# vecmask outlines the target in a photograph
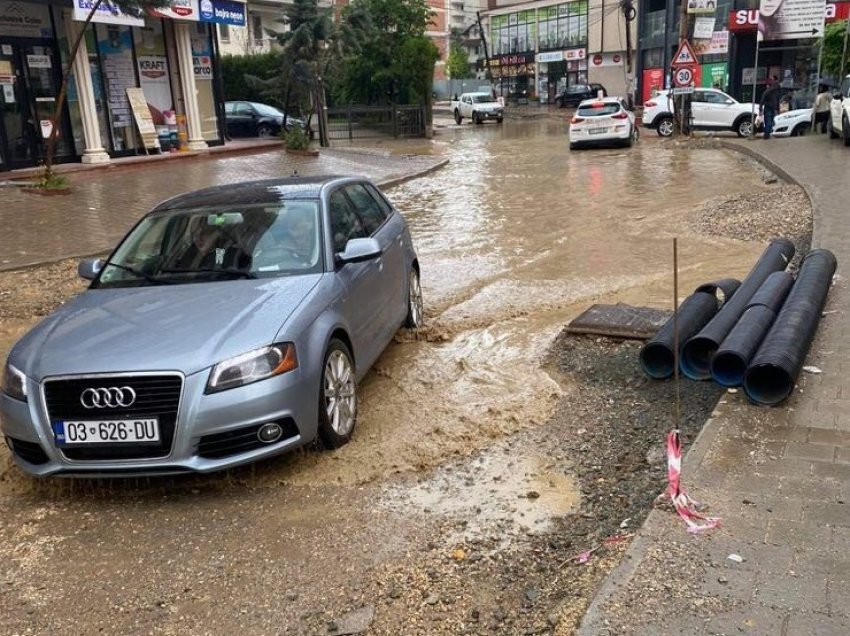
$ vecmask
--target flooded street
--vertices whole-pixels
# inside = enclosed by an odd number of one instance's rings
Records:
[[[746,274],[764,244],[696,233],[693,213],[704,202],[766,187],[752,166],[722,150],[681,148],[646,135],[635,148],[568,152],[565,124],[551,119],[495,125],[448,127],[422,148],[451,160],[445,168],[387,192],[407,217],[420,259],[428,325],[417,334],[400,332],[363,382],[358,427],[350,444],[334,452],[307,450],[223,475],[114,482],[35,482],[21,475],[4,449],[0,471],[0,590],[0,632],[11,634],[107,633],[198,634],[342,634],[346,612],[371,607],[374,634],[516,633],[502,624],[546,626],[548,618],[533,613],[551,602],[542,585],[527,585],[537,559],[545,559],[552,521],[581,512],[584,494],[568,447],[548,435],[546,425],[557,413],[568,418],[571,397],[585,391],[546,358],[563,325],[594,302],[621,302],[667,308],[671,301],[671,237],[680,236],[681,296],[707,280]],[[4,327],[2,354],[31,322],[19,317]]]

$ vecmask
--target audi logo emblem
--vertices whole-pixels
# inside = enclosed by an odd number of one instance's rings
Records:
[[[84,408],[88,409],[103,408],[128,407],[135,403],[136,397],[136,392],[129,386],[121,387],[93,388],[88,388],[83,391],[80,397],[80,402]]]

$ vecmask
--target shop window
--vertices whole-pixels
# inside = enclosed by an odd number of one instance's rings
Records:
[[[207,23],[198,22],[193,24],[191,39],[194,72],[198,101],[198,106],[203,139],[208,142],[220,140],[219,130],[214,97],[214,71],[212,55],[212,32]]]
[[[230,38],[229,25],[223,24],[218,24],[219,35],[222,42],[230,42]]]
[[[140,85],[143,90],[147,104],[153,118],[153,123],[157,126],[164,126],[166,122],[165,112],[174,110],[169,68],[163,31],[162,21],[152,21],[145,26],[134,30],[134,38]]]
[[[133,88],[138,86],[133,55],[132,31],[129,27],[117,25],[96,24],[97,47],[101,56],[101,60],[114,152],[133,151],[138,146],[135,125],[126,92],[127,88]]]
[[[642,68],[652,68],[663,67],[664,63],[663,48],[656,48],[654,49],[648,49],[643,51],[642,54],[643,58],[642,63]]]
[[[262,16],[255,14],[251,16],[252,22],[252,32],[255,46],[263,46],[263,39]]]

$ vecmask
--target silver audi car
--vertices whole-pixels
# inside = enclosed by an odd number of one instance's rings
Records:
[[[90,287],[39,324],[14,346],[6,364],[0,403],[0,426],[17,463],[30,474],[84,476],[143,475],[215,471],[275,455],[320,438],[327,447],[338,447],[350,439],[357,419],[357,384],[402,325],[416,329],[424,320],[418,261],[405,220],[373,183],[359,178],[330,176],[259,181],[203,189],[169,199],[142,218],[106,260],[81,261],[79,275],[92,281]]]

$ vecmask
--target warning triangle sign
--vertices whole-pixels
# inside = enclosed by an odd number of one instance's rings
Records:
[[[672,66],[683,65],[692,65],[697,63],[697,59],[692,48],[687,40],[683,40],[679,47],[679,48],[675,55],[671,64]]]

